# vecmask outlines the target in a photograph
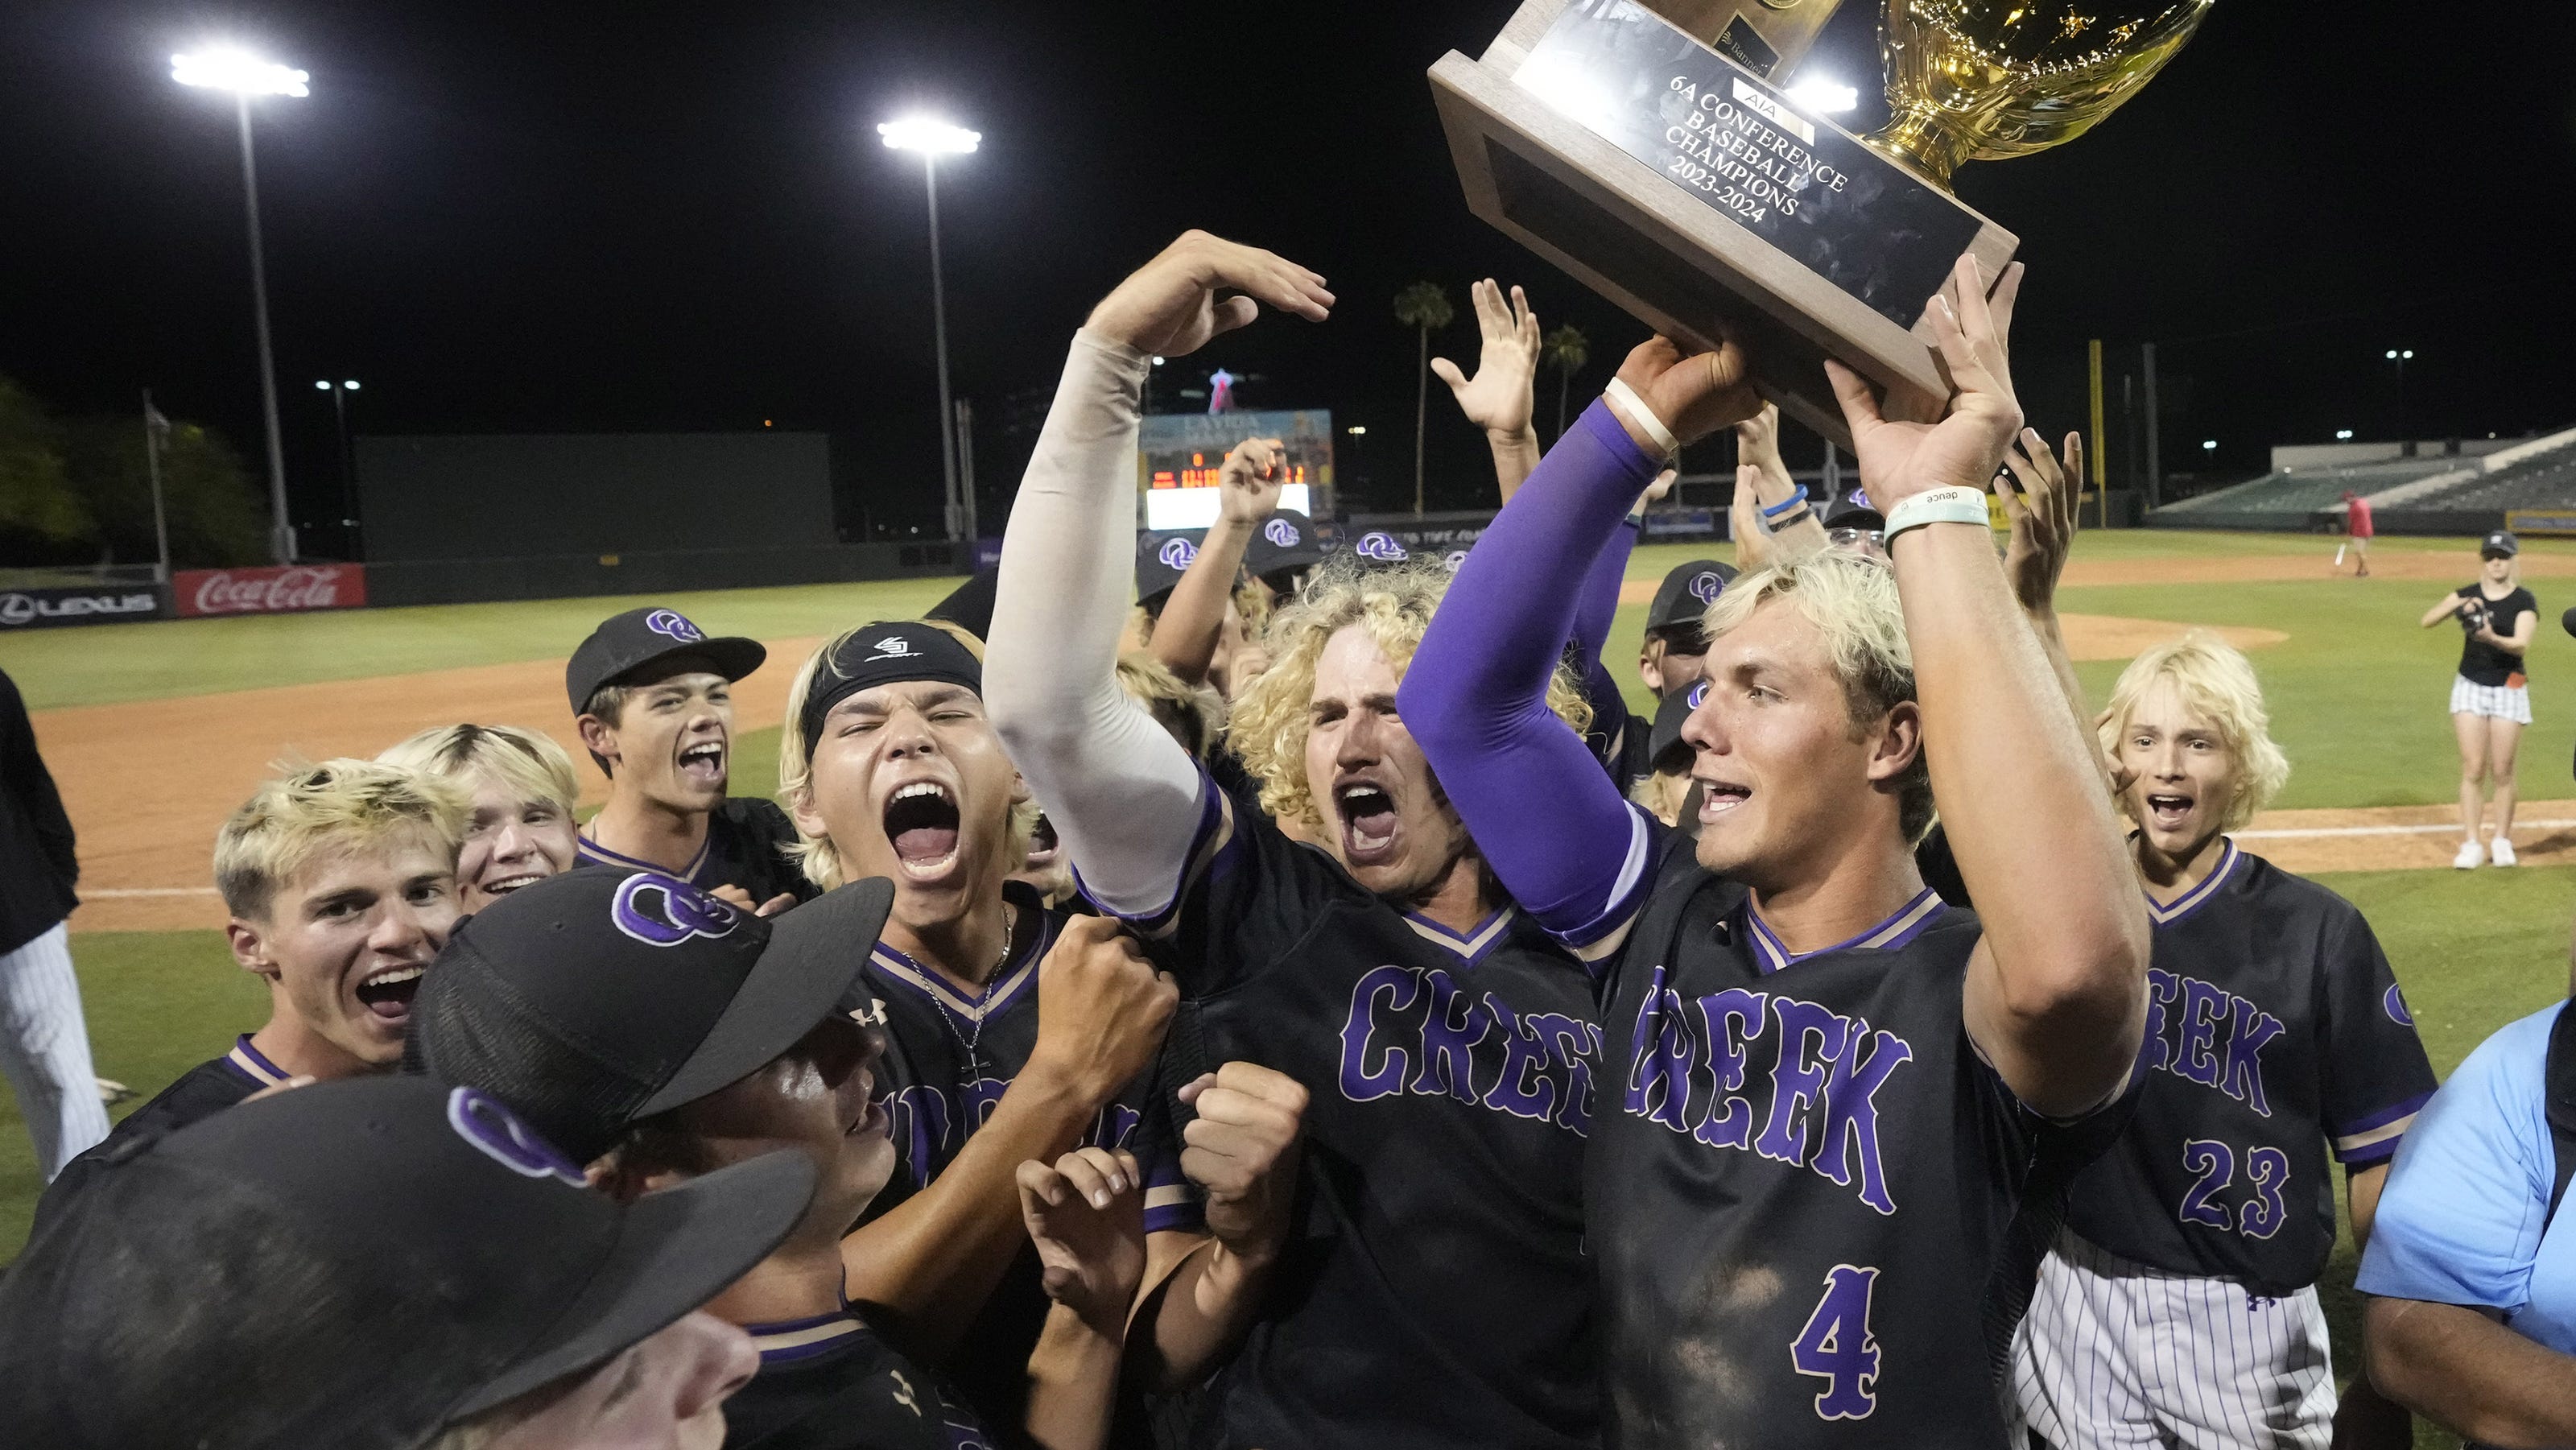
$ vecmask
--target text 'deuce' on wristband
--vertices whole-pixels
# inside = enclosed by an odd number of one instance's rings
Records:
[[[1953,486],[1933,489],[1904,499],[1889,510],[1885,520],[1884,539],[1889,545],[1904,532],[1930,524],[1947,522],[1991,526],[1985,495],[1981,490]]]
[[[1604,390],[1604,395],[1622,413],[1644,430],[1666,458],[1677,455],[1680,445],[1678,439],[1629,384],[1615,376]]]

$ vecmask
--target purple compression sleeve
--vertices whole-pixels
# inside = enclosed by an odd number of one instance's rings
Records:
[[[1599,663],[1614,621],[1626,568],[1639,532],[1624,523],[1604,542],[1579,589],[1571,636],[1585,667]]]
[[[1637,447],[1603,402],[1596,402],[1549,453],[1469,553],[1405,675],[1398,700],[1402,715],[1481,852],[1518,903],[1547,929],[1575,939],[1597,925],[1625,884],[1637,828],[1632,810],[1577,737],[1545,707],[1545,690],[1571,630],[1584,577],[1660,465]]]

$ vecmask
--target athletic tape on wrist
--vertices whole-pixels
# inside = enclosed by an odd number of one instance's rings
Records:
[[[1945,522],[1991,526],[1985,497],[1981,490],[1953,486],[1933,489],[1900,501],[1886,515],[1884,538],[1890,545],[1901,533],[1930,524]]]
[[[1624,380],[1614,377],[1604,390],[1604,396],[1648,434],[1666,457],[1676,455],[1680,446],[1677,438]]]

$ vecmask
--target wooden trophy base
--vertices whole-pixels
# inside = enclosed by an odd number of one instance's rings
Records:
[[[2016,237],[1853,135],[1801,110],[1755,75],[1631,0],[1527,0],[1479,60],[1451,51],[1429,73],[1470,209],[1658,331],[1696,350],[1716,346],[1722,327],[1742,339],[1754,362],[1756,387],[1790,416],[1848,449],[1849,434],[1821,363],[1833,356],[1881,385],[1942,398],[1948,392],[1922,313],[1963,252],[1975,253],[1992,285],[2018,246]]]

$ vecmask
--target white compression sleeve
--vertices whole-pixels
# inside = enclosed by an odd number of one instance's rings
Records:
[[[1011,512],[1005,536],[984,673],[986,707],[1009,752],[1060,835],[1090,894],[1103,908],[1125,915],[1148,915],[1169,905],[1198,823],[1201,773],[1196,763],[1117,683],[1114,666],[1132,590],[1136,511],[1137,397],[1150,365],[1147,356],[1086,330],[1076,333],[1060,386]]]

